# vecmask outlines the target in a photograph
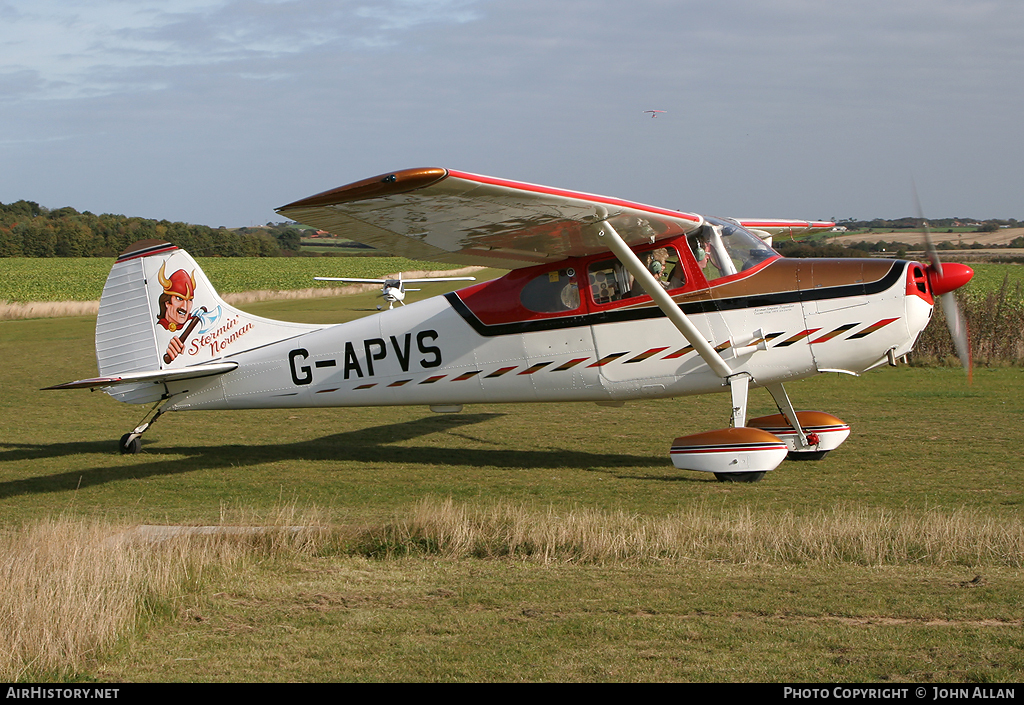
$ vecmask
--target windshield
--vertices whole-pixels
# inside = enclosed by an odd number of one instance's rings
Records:
[[[777,256],[777,253],[753,233],[734,222],[724,219],[709,217],[701,229],[687,238],[690,247],[707,280],[711,280],[732,275],[751,268],[767,259]]]

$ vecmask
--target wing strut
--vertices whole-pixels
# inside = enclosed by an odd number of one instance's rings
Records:
[[[607,220],[599,225],[599,236],[607,239],[609,247],[623,265],[641,285],[647,293],[714,372],[724,380],[734,374],[722,357],[718,354],[647,269]]]

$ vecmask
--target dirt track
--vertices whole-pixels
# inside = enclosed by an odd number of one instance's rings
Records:
[[[1001,229],[991,233],[959,232],[950,233],[939,231],[932,231],[931,235],[933,240],[936,244],[947,241],[957,245],[969,246],[976,242],[985,245],[1006,245],[1016,238],[1024,235],[1024,228],[1013,228],[1011,229]],[[877,232],[838,236],[829,241],[844,245],[860,242],[895,241],[911,244],[920,244],[924,242],[924,234],[916,230],[898,230],[887,232]]]

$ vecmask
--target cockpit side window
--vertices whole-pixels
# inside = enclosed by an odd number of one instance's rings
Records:
[[[633,278],[616,258],[592,263],[588,269],[589,282],[592,298],[597,305],[606,304],[629,298],[648,295],[641,284]],[[685,268],[676,249],[672,247],[663,247],[636,254],[663,288],[670,290],[681,288],[686,284]]]

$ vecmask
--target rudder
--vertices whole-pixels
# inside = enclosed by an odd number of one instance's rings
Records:
[[[121,253],[108,276],[100,302],[95,337],[99,374],[104,377],[166,369],[175,369],[217,361],[259,346],[296,336],[323,326],[281,322],[250,315],[232,307],[220,298],[200,267],[188,253],[174,245],[160,240],[143,240],[135,243]],[[163,385],[139,384],[107,389],[108,393],[122,401],[133,403],[150,403],[160,400],[166,391]]]

